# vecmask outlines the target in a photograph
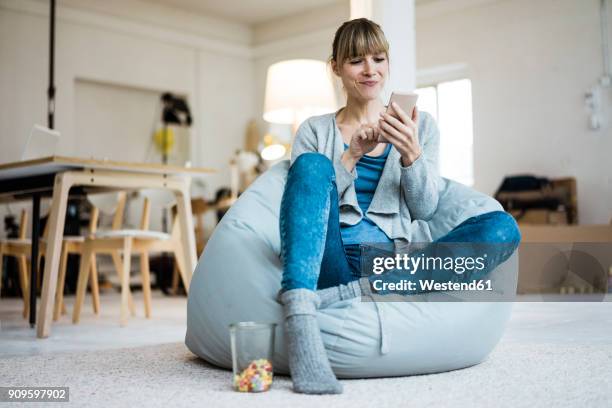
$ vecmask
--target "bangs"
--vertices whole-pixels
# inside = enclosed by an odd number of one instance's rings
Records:
[[[349,25],[345,26],[342,35],[337,38],[336,61],[341,64],[348,59],[378,54],[384,52],[388,57],[389,46],[384,34],[378,25],[370,21],[363,19],[348,22]]]
[[[380,52],[388,53],[388,46],[386,41],[384,38],[380,38],[375,32],[369,31],[357,31],[353,33],[352,39],[349,39],[349,43],[346,50],[345,59],[348,59],[358,57],[362,57],[366,55],[372,55],[382,53]]]

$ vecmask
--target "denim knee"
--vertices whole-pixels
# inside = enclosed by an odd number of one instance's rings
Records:
[[[304,177],[314,182],[319,182],[324,180],[335,179],[335,174],[332,162],[324,154],[313,152],[308,152],[299,155],[290,168],[288,176],[293,177],[299,176],[300,177]]]
[[[493,227],[489,234],[491,234],[490,238],[491,242],[495,242],[512,243],[518,245],[522,239],[519,227],[513,216],[504,211],[496,211],[485,214],[490,221]]]

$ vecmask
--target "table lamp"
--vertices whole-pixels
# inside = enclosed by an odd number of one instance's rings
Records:
[[[298,59],[279,62],[272,65],[268,68],[266,84],[263,118],[269,123],[292,125],[294,135],[302,121],[311,116],[332,112],[336,110],[336,100],[333,85],[325,62],[317,60],[305,59]],[[285,149],[278,146],[282,143],[272,143],[265,147],[261,155],[269,160],[281,157],[285,154]]]

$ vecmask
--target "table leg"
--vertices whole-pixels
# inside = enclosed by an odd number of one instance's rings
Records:
[[[73,183],[72,177],[67,173],[61,173],[56,175],[54,185],[51,209],[48,220],[49,225],[48,234],[48,239],[45,257],[45,264],[41,297],[41,301],[37,326],[37,338],[45,338],[49,336],[56,290],[60,254],[62,245],[66,210],[69,189]]]
[[[188,187],[184,187],[180,192],[176,192],[178,217],[183,251],[183,255],[185,258],[185,267],[180,270],[182,279],[186,292],[188,293],[192,274],[195,269],[197,259],[195,241],[195,235],[193,222],[190,196],[188,192]]]
[[[29,300],[30,304],[29,309],[29,319],[30,327],[34,328],[36,321],[36,306],[37,294],[38,270],[39,244],[40,214],[40,195],[36,194],[32,198],[33,207],[32,208],[31,250],[30,275],[30,293]]]

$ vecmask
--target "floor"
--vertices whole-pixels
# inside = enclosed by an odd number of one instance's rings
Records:
[[[244,395],[230,390],[230,372],[218,369],[194,357],[184,346],[186,298],[168,297],[154,291],[152,320],[145,320],[139,294],[135,295],[137,314],[124,329],[119,326],[119,295],[114,293],[102,295],[101,316],[94,317],[89,304],[84,307],[81,324],[74,326],[67,315],[53,326],[52,336],[45,340],[35,340],[35,333],[20,316],[21,304],[17,299],[1,299],[0,308],[0,385],[62,385],[70,387],[70,400],[80,406],[131,406],[144,403],[148,406],[234,406],[241,403],[257,406],[312,406],[313,397],[330,406],[441,406],[466,407],[495,405],[512,407],[549,405],[554,406],[609,407],[612,396],[612,302],[517,302],[507,330],[502,340],[486,362],[474,367],[442,374],[384,379],[342,381],[346,391],[340,396],[312,397],[292,393],[290,379],[276,376],[273,391],[258,395]]]
[[[119,327],[120,308],[120,294],[116,292],[108,292],[101,295],[101,308],[99,316],[95,316],[90,303],[91,297],[87,296],[82,309],[81,322],[74,326],[71,321],[72,314],[63,315],[58,322],[53,323],[51,336],[43,341],[36,340],[36,329],[30,329],[27,321],[21,318],[22,302],[16,299],[1,299],[0,307],[0,357],[41,355],[51,353],[68,353],[82,351],[102,350],[160,344],[184,341],[186,326],[186,298],[166,296],[159,291],[152,291],[152,319],[144,319],[144,305],[141,291],[134,294],[136,316],[131,318],[126,327]],[[67,309],[70,314],[72,308],[73,297],[67,297]]]

